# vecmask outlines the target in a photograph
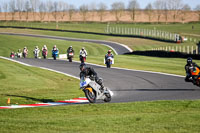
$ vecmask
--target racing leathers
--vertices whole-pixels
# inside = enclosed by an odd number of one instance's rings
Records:
[[[196,76],[195,75],[191,75],[191,69],[195,69],[196,67],[200,69],[200,67],[194,62],[190,63],[188,63],[185,65],[185,69],[186,73],[185,81],[189,82],[191,80],[188,80],[192,77],[194,85],[196,82],[196,80],[199,76],[200,78],[200,74]]]
[[[102,82],[103,82],[101,78],[99,78],[97,74],[92,67],[85,67],[81,70],[80,74],[80,78],[84,76],[85,77],[89,76],[91,80],[96,80],[94,81],[100,85],[102,90],[103,90],[104,86]]]

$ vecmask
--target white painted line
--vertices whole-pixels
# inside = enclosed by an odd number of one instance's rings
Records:
[[[100,44],[108,47],[111,49],[112,49],[112,52],[113,50],[115,54],[118,55],[117,51],[112,47],[108,45],[102,43]]]
[[[43,67],[39,67],[31,65],[24,63],[23,63],[19,61],[14,60],[9,58],[0,56],[0,58],[8,60],[14,62],[27,66],[32,67],[40,68],[46,70],[47,70],[58,73],[68,76],[70,76],[71,77],[79,80],[80,78],[66,73],[58,71],[48,68]]]

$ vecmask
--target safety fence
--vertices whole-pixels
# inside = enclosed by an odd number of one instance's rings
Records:
[[[162,46],[164,47],[154,48],[150,49],[153,51],[164,51],[173,52],[177,52],[189,54],[199,54],[198,47],[199,46]]]
[[[106,33],[108,34],[125,35],[129,35],[147,38],[158,39],[163,40],[176,42],[182,39],[180,35],[175,33],[165,32],[167,31],[155,30],[147,29],[135,28],[119,27],[113,27],[107,26],[107,28],[105,30]]]

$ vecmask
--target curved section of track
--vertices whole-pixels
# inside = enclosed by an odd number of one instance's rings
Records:
[[[144,72],[140,71],[117,69],[113,68],[109,69],[108,68],[94,65],[87,65],[92,66],[99,75],[99,76],[103,78],[105,86],[109,87],[114,93],[114,98],[113,96],[112,102],[123,102],[140,101],[163,100],[175,100],[196,99],[200,99],[200,88],[190,83],[185,82],[183,77],[168,75],[161,74],[157,73]],[[80,63],[76,62],[71,63],[63,60],[55,60],[47,59],[49,60],[39,59],[15,59],[18,61],[38,67],[43,67],[72,75],[79,78],[79,67]]]
[[[130,52],[132,52],[132,50],[128,47],[122,44],[114,42],[106,41],[99,40],[83,39],[72,38],[64,37],[51,36],[43,35],[26,34],[12,33],[6,33],[0,32],[0,34],[4,35],[8,35],[21,36],[32,37],[45,38],[52,39],[63,40],[70,41],[85,42],[95,43],[103,45],[106,45],[113,48],[117,55],[118,54],[122,54]]]

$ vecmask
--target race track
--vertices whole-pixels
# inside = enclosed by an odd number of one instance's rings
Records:
[[[184,77],[180,76],[171,75],[156,73],[139,71],[129,70],[114,68],[109,69],[104,67],[93,65],[87,65],[92,66],[99,75],[101,77],[104,79],[104,84],[112,90],[114,94],[112,102],[125,102],[140,101],[163,100],[175,100],[196,99],[200,99],[200,88],[190,83],[184,81]],[[76,62],[69,63],[65,60],[58,60],[46,59],[48,60],[40,59],[15,59],[15,60],[28,64],[38,67],[43,67],[51,69],[72,75],[79,78],[79,71],[80,73],[79,67],[80,63]],[[118,54],[122,54],[130,51],[130,49],[116,43],[112,42],[94,40],[80,39],[75,39],[60,37],[45,36],[37,35],[16,34],[10,33],[0,33],[0,34],[13,35],[25,36],[45,38],[55,39],[79,41],[91,42],[103,44],[107,45],[113,48]]]
[[[180,76],[167,75],[156,73],[138,71],[130,70],[126,70],[115,68],[109,69],[105,67],[93,65],[86,65],[88,66],[92,66],[99,75],[101,77],[104,79],[104,84],[112,90],[114,94],[112,102],[125,102],[140,101],[163,100],[175,100],[196,99],[200,99],[200,88],[184,81],[184,77]],[[40,59],[16,59],[16,60],[33,66],[49,68],[54,70],[72,75],[79,78],[79,71],[80,73],[79,67],[80,63],[76,62],[71,63],[65,60],[58,60],[46,59],[48,60]]]

